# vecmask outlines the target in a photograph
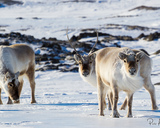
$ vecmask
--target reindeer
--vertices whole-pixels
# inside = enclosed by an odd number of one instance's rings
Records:
[[[3,89],[8,96],[8,104],[12,104],[13,102],[11,101],[14,101],[14,103],[18,103],[20,102],[19,99],[23,85],[24,81],[23,82],[23,77],[26,75],[30,83],[32,98],[31,103],[36,103],[35,96],[35,55],[33,49],[27,45],[23,44],[14,44],[16,45],[6,46],[0,46],[0,104],[3,104],[1,98],[1,89]]]
[[[139,50],[145,53],[145,54],[151,58],[153,56],[159,55],[160,54],[160,50],[157,50],[157,51],[153,53],[148,53],[145,49],[141,49]],[[124,102],[123,103],[120,108],[120,110],[125,110],[125,109],[127,105],[127,97],[126,97]],[[154,85],[156,85],[155,83]]]
[[[150,77],[151,71],[151,65],[152,61],[151,60],[144,52],[137,50],[132,50],[129,48],[121,48],[109,47],[99,50],[96,55],[96,66],[97,84],[98,88],[99,112],[100,116],[104,116],[104,104],[103,104],[105,93],[107,90],[111,90],[113,94],[112,115],[112,117],[116,117],[118,118],[120,116],[117,110],[117,105],[119,92],[121,91],[125,91],[127,95],[127,97],[124,103],[121,108],[121,109],[125,108],[126,104],[128,105],[128,110],[127,117],[132,117],[132,104],[133,96],[134,92],[141,88],[143,85],[147,91],[150,93],[152,104],[152,109],[154,110],[158,109],[157,105],[156,104],[155,89],[151,81],[151,75]]]
[[[84,81],[97,88],[97,82],[96,77],[95,64],[96,52],[93,52],[96,45],[98,41],[98,31],[97,34],[97,40],[92,48],[88,54],[89,55],[83,55],[83,56],[78,53],[76,49],[72,44],[70,41],[68,34],[68,28],[66,32],[66,33],[68,41],[69,42],[71,46],[74,50],[76,54],[75,53],[74,57],[76,61],[79,65],[79,73],[81,77]],[[109,98],[110,93],[109,91],[105,93],[109,94],[107,95],[108,99],[107,97],[108,101],[108,109],[111,110],[111,104]],[[106,106],[106,102],[105,97],[103,102],[105,107],[104,108],[105,110]]]

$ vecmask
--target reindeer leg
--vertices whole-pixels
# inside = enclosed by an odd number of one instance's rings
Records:
[[[23,85],[24,81],[23,78],[20,82],[19,91],[19,97],[20,97]]]
[[[132,104],[133,98],[133,94],[128,93],[127,96],[127,100],[128,110],[127,117],[132,117]]]
[[[107,94],[108,104],[108,110],[112,110],[112,103],[111,105],[109,94]]]
[[[11,101],[10,97],[8,97],[8,101],[7,104],[13,104],[12,99]]]
[[[105,105],[104,104],[106,92],[106,88],[102,81],[101,80],[101,79],[98,75],[97,80],[98,85],[97,83],[98,87],[97,85],[98,89],[98,94],[99,108],[99,112],[100,110],[99,114],[100,116],[104,116],[104,111]]]
[[[125,109],[127,105],[127,97],[126,97],[123,103],[120,108],[120,110],[125,110]]]
[[[104,111],[106,107],[107,109],[106,100],[106,92],[107,94],[106,86],[104,86],[103,93],[103,101],[104,107],[103,105],[103,109]]]
[[[30,82],[31,92],[32,100],[31,98],[31,103],[36,103],[35,96],[35,73],[34,66],[31,66],[26,73],[28,77],[29,82]]]
[[[31,81],[33,82],[30,82],[31,87],[31,91],[32,97],[31,103],[36,103],[35,96],[35,82]]]
[[[108,99],[108,103],[109,107],[108,105],[108,110],[112,110],[113,102],[113,95],[111,91],[107,93],[109,94],[107,95]]]
[[[112,86],[113,98],[113,102],[112,113],[112,117],[115,118],[119,118],[120,114],[118,113],[117,106],[119,96],[118,92],[119,94],[118,89],[116,85],[112,85],[113,87]]]
[[[3,103],[1,99],[1,87],[0,89],[0,104],[4,104]]]
[[[152,83],[150,78],[146,78],[145,77],[144,82],[145,80],[144,87],[149,93],[151,97],[152,106],[152,110],[157,110],[158,108],[158,106],[156,104],[156,99],[155,88],[153,84]]]

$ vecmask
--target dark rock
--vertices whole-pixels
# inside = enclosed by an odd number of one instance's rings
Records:
[[[116,40],[131,41],[134,41],[135,39],[130,36],[111,36],[113,35],[106,37],[101,41],[108,42]]]
[[[159,38],[160,38],[160,33],[156,32],[154,33],[149,35],[148,40],[149,41],[155,40]]]
[[[60,69],[61,72],[78,72],[79,68],[73,65],[72,67],[71,65],[68,69],[66,66]]]
[[[58,70],[58,66],[52,65],[47,65],[41,68],[36,69],[36,71],[43,71],[54,70]]]
[[[32,19],[36,20],[40,20],[41,18],[36,17],[32,17]]]
[[[44,36],[41,40],[45,41],[46,40],[47,40]]]
[[[34,36],[28,35],[27,38],[27,42],[32,43],[34,40]]]
[[[136,38],[139,39],[146,37],[143,32],[142,34],[141,34]]]
[[[49,61],[47,61],[43,64],[48,65],[52,63]]]
[[[106,24],[105,27],[107,29],[119,29],[132,30],[139,30],[143,31],[152,30],[158,30],[159,32],[159,28],[151,28],[143,26],[134,25],[130,25],[118,24]]]
[[[59,59],[50,58],[49,61],[50,59],[52,64],[56,63],[60,63]]]
[[[73,35],[70,40],[72,42],[78,41],[78,37],[77,37],[74,35]]]
[[[136,26],[128,26],[127,25],[126,30],[140,30],[144,31],[145,30],[149,30],[149,28],[148,27]]]
[[[104,39],[101,41],[106,42],[108,42],[116,40],[132,41],[137,40],[138,39],[133,38],[130,36],[116,36],[105,33],[98,32],[98,36],[104,36]],[[97,37],[97,33],[96,32],[90,33],[88,33],[84,32],[86,33],[81,33],[77,36],[72,36],[71,41],[70,39],[71,43],[74,39],[74,41],[76,40],[78,41],[79,40],[83,38],[92,37]],[[75,42],[74,42],[71,44],[75,47],[76,47],[73,43],[75,43]],[[97,42],[100,44],[100,41]],[[76,42],[76,43],[77,44],[79,43]]]
[[[134,39],[130,36],[118,36],[118,40],[130,41],[134,41]]]
[[[139,35],[136,39],[140,39],[143,38],[144,40],[151,41],[156,40],[160,38],[160,33],[156,32],[152,33],[151,33],[148,35],[143,34],[143,33]]]
[[[57,39],[55,38],[50,38],[47,40],[52,41],[57,41]]]
[[[23,2],[14,0],[1,0],[0,2],[3,4],[10,5],[19,4],[23,4]]]
[[[158,50],[153,54],[157,55],[160,54],[160,50]]]
[[[51,42],[53,43],[49,42],[43,42],[42,48],[43,47],[53,48],[54,50],[58,50],[58,51],[62,50],[61,47],[58,43],[55,43]]]
[[[8,34],[8,37],[11,37],[16,38],[21,36],[21,34],[17,32],[12,32]]]
[[[151,41],[156,40],[160,38],[160,33],[156,32],[155,33],[151,33],[148,35],[144,35],[144,40]]]
[[[77,41],[83,38],[93,37],[97,37],[97,33],[95,32],[90,33],[88,32],[83,32],[85,33],[81,33],[77,36],[73,35],[70,40],[72,42]],[[109,36],[109,34],[98,32],[98,36]]]
[[[94,28],[87,28],[85,29],[81,29],[82,32],[89,31],[96,31],[96,29]]]
[[[82,19],[88,18],[86,16],[82,16],[79,18],[84,18]]]
[[[74,64],[73,64],[75,60],[74,60],[73,56],[75,53],[75,51],[70,51],[66,48],[71,48],[70,44],[66,41],[61,40],[57,40],[57,39],[52,37],[47,39],[45,37],[41,39],[37,39],[33,36],[29,35],[25,35],[17,32],[10,32],[12,33],[0,34],[0,39],[2,43],[4,40],[9,41],[5,44],[8,45],[10,45],[12,41],[22,43],[26,43],[39,44],[36,46],[40,46],[35,50],[35,56],[36,64],[38,64],[42,66],[43,64],[44,66],[36,70],[39,71],[54,70],[58,70],[66,72],[78,72],[78,66]],[[99,40],[97,44],[98,45],[94,48],[94,52],[95,51],[101,48],[109,46],[120,47],[120,43],[112,43],[109,41],[116,40],[127,40],[125,41],[131,40],[135,40],[131,37],[127,36],[115,36],[105,33],[103,33],[99,32],[99,36],[105,36],[105,42],[106,40],[109,42],[108,44],[104,42],[102,44]],[[84,54],[88,54],[96,42],[94,41],[81,42],[75,41],[71,43],[77,50],[79,54],[84,55]],[[95,31],[91,33],[81,33],[76,37],[77,36],[73,36],[72,40],[78,40],[82,38],[91,37],[96,37],[97,35],[97,33]],[[68,61],[71,61],[68,63],[73,63],[71,64],[67,64]],[[44,52],[47,54],[41,55]]]
[[[36,55],[35,58],[36,62],[43,61],[47,61],[48,59],[47,55],[45,54],[43,55]]]
[[[80,33],[78,37],[77,36],[78,40],[79,40],[83,38],[92,37],[97,37],[97,33],[95,32],[91,33]],[[98,36],[110,36],[110,34],[109,34],[98,32]]]
[[[117,43],[112,44],[116,47],[122,48],[120,47],[122,46]]]
[[[146,40],[151,41],[155,39],[155,38],[154,34],[150,34],[146,39],[145,37]]]
[[[44,70],[46,71],[47,70],[58,70],[58,66],[52,65],[46,65],[48,66],[44,66]]]
[[[25,18],[21,17],[17,17],[16,19],[17,19],[21,20]]]
[[[0,45],[4,45],[8,46],[10,44],[9,41],[5,40],[1,42],[0,41]]]
[[[160,7],[152,7],[141,5],[143,6],[139,6],[128,11],[139,10],[159,10],[160,8]]]

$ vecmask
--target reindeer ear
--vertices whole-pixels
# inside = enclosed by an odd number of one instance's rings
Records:
[[[77,63],[78,62],[81,60],[80,56],[79,56],[75,54],[74,57]]]
[[[20,73],[19,70],[16,74],[15,72],[15,79],[18,79]]]
[[[96,53],[92,53],[90,56],[91,61],[92,60],[95,60],[96,56]]]
[[[145,53],[140,51],[140,53],[139,51],[136,55],[136,58],[139,60],[143,58],[141,57],[143,57]]]
[[[121,52],[119,54],[119,58],[122,60],[124,60],[127,56],[125,53]]]
[[[5,75],[5,78],[8,79],[10,78],[10,73],[8,71]]]

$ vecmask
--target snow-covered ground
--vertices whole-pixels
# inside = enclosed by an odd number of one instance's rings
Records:
[[[57,71],[40,72],[40,71],[36,73],[36,96],[37,104],[30,104],[31,97],[29,84],[26,80],[21,95],[21,104],[7,105],[7,95],[2,90],[2,100],[4,104],[0,106],[0,127],[5,128],[11,127],[22,128],[84,128],[103,128],[107,127],[110,128],[147,127],[160,127],[160,110],[152,111],[151,108],[151,102],[149,94],[144,88],[141,89],[134,94],[133,109],[133,118],[126,118],[127,110],[120,110],[121,117],[118,119],[114,119],[110,117],[111,111],[105,110],[105,117],[98,117],[98,108],[97,89],[82,81],[78,73],[64,73]],[[136,38],[142,32],[146,34],[156,31],[159,31],[160,27],[160,10],[152,11],[141,10],[127,11],[141,5],[153,6],[160,7],[160,0],[118,0],[102,1],[98,0],[95,2],[82,2],[78,3],[67,0],[22,0],[25,4],[21,5],[7,6],[0,9],[0,30],[5,28],[5,31],[0,31],[0,33],[5,33],[13,31],[31,35],[33,35],[38,38],[47,37],[54,37],[66,40],[65,30],[68,26],[72,30],[70,36],[77,34],[84,28],[96,28],[104,32],[116,35],[131,35]],[[131,42],[120,41],[120,45],[138,49],[142,48],[145,49],[150,53],[160,49],[160,40],[148,42],[143,40]],[[105,28],[105,24],[112,24],[139,25],[151,28],[156,28],[145,31],[138,30],[114,29],[109,29]],[[152,82],[155,83],[160,82],[160,56],[152,56],[153,62]],[[157,103],[160,109],[160,86],[155,86],[156,92]],[[122,92],[119,99],[118,108],[122,104],[126,95]],[[122,17],[128,14],[129,17]],[[15,19],[21,17],[24,19]],[[36,20],[34,17],[40,18]]]
[[[147,34],[156,30],[144,31],[129,31],[124,28],[119,30],[119,29],[114,30],[112,29],[106,29],[106,24],[118,24],[133,25],[137,25],[146,26],[152,28],[160,28],[160,10],[150,11],[142,10],[138,10],[128,11],[138,6],[144,5],[149,6],[159,7],[160,5],[159,0],[109,0],[109,2],[106,0],[98,0],[95,2],[68,2],[74,0],[47,0],[47,2],[43,0],[19,0],[24,2],[24,4],[19,6],[15,5],[4,8],[0,8],[0,25],[7,26],[5,32],[15,31],[30,35],[33,35],[38,38],[47,37],[55,37],[59,39],[63,39],[66,40],[66,28],[68,27],[73,30],[70,34],[72,35],[79,33],[80,29],[87,28],[96,28],[101,30],[101,31],[116,35],[131,35],[136,37],[143,32]],[[18,19],[22,17],[24,19]],[[95,1],[97,0],[93,0],[91,1]]]
[[[153,122],[158,124],[155,126],[159,127],[158,123],[160,118],[160,110],[152,111],[151,108],[151,103],[149,93],[144,89],[140,90],[134,94],[133,109],[133,114],[134,118],[130,119],[126,117],[127,110],[119,111],[122,116],[118,119],[114,119],[110,117],[111,111],[105,110],[105,117],[98,117],[98,107],[97,92],[95,88],[89,85],[82,81],[78,73],[65,73],[54,71],[50,71],[46,72],[36,72],[36,99],[38,103],[33,105],[30,104],[30,88],[27,80],[22,91],[21,100],[21,104],[15,105],[6,105],[7,99],[6,94],[2,93],[2,97],[4,104],[0,106],[0,127],[5,128],[9,127],[24,128],[59,128],[81,128],[83,127],[92,128],[119,127],[119,128],[126,127],[151,127],[147,120],[151,118],[155,121]],[[157,102],[160,108],[160,87],[156,86]],[[125,97],[125,93],[120,93],[120,97],[118,107],[121,105]],[[159,76],[153,76],[153,80],[155,81],[159,79]]]

